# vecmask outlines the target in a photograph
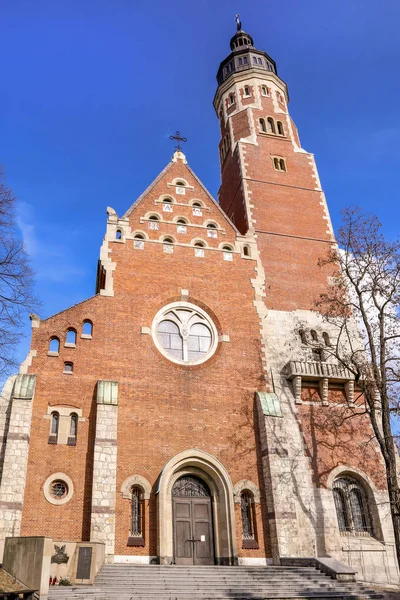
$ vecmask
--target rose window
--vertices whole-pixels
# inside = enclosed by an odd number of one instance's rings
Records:
[[[153,326],[153,333],[156,344],[160,351],[172,361],[185,364],[197,364],[205,361],[214,353],[218,340],[216,328],[206,313],[199,308],[188,303],[175,303],[161,310],[156,317]]]

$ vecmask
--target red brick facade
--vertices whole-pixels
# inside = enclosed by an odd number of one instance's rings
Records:
[[[367,416],[359,414],[347,420],[350,409],[345,384],[329,384],[328,402],[323,402],[318,382],[300,382],[301,393],[297,396],[295,379],[288,381],[286,365],[293,358],[292,341],[296,336],[295,315],[315,323],[315,301],[329,283],[329,272],[318,267],[318,261],[335,241],[313,156],[301,148],[297,130],[287,111],[287,87],[272,70],[250,68],[222,77],[214,103],[221,127],[220,145],[222,182],[217,205],[179,153],[121,219],[110,208],[107,229],[101,252],[97,295],[41,322],[32,329],[32,360],[28,372],[36,376],[21,533],[75,541],[93,539],[93,501],[103,491],[115,496],[115,503],[97,505],[97,514],[110,513],[111,554],[121,557],[161,557],[163,522],[161,490],[168,463],[184,453],[201,454],[226,470],[226,516],[233,515],[233,522],[220,534],[221,542],[233,534],[231,561],[278,559],[280,555],[311,555],[326,532],[311,528],[309,515],[303,516],[306,496],[314,486],[331,494],[331,474],[342,467],[365,475],[377,491],[386,492],[382,463]],[[154,319],[159,311],[172,303],[189,303],[199,308],[215,326],[218,347],[202,364],[177,364],[156,346]],[[148,481],[152,490],[143,503],[143,545],[129,545],[132,500],[120,488],[134,474]],[[118,383],[117,434],[105,440],[96,433],[99,419],[98,381]],[[76,445],[49,443],[52,410],[80,410]],[[66,473],[75,488],[68,502],[60,506],[50,503],[44,492],[47,480],[55,473]],[[244,548],[240,490],[251,490],[254,547]],[[97,461],[108,461],[116,448],[115,486],[106,479],[95,489]],[[336,517],[328,514],[330,539],[338,539]],[[76,345],[64,345],[69,327],[77,331]],[[95,444],[107,443],[111,454],[96,456]],[[54,336],[60,340],[59,352],[49,353],[49,342]],[[92,336],[80,336],[86,319],[93,324]],[[288,480],[278,480],[287,467],[289,459],[293,462]],[[73,373],[64,372],[65,362],[73,363]],[[222,505],[224,499],[216,494],[213,501]],[[273,398],[281,408],[270,408]],[[309,511],[323,510],[315,504]],[[254,398],[265,398],[265,406]],[[332,494],[328,498],[334,513]]]

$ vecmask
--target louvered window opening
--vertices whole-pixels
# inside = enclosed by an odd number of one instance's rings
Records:
[[[143,533],[142,530],[143,506],[143,494],[141,488],[134,487],[132,490],[132,537],[141,537]]]
[[[254,539],[254,535],[252,519],[252,508],[251,497],[248,492],[242,492],[241,497],[241,505],[242,527],[242,537],[247,540]]]
[[[340,533],[368,534],[373,535],[373,531],[368,508],[368,501],[364,491],[355,480],[347,477],[337,479],[334,483],[333,488],[334,499]]]

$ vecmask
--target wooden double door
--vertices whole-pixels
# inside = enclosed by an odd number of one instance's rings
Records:
[[[175,563],[185,565],[211,565],[215,563],[211,497],[209,489],[201,479],[193,476],[185,476],[176,481],[172,491],[173,501],[174,558]]]

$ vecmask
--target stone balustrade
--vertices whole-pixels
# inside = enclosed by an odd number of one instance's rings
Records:
[[[288,379],[292,381],[293,391],[297,405],[302,402],[301,396],[302,384],[302,380],[315,381],[319,382],[319,390],[323,405],[328,405],[329,382],[339,383],[343,383],[347,401],[349,405],[354,405],[354,375],[345,366],[319,361],[298,361],[292,360],[286,366],[286,374]]]

